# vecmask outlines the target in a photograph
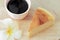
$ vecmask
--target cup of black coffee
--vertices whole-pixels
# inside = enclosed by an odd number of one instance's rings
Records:
[[[4,2],[5,6],[5,7],[8,13],[8,16],[9,14],[11,18],[16,19],[22,19],[27,15],[29,10],[31,6],[31,1],[29,0],[5,0],[5,4]]]

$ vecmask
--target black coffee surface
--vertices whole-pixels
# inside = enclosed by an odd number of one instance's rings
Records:
[[[11,12],[16,14],[20,14],[25,12],[28,8],[28,5],[26,1],[24,0],[10,0],[8,4],[7,5],[7,9]]]

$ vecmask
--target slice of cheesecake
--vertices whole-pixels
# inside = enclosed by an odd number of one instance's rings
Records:
[[[33,16],[32,21],[29,28],[28,33],[29,37],[33,36],[34,35],[50,27],[52,27],[50,26],[54,24],[54,20],[55,20],[53,15],[49,12],[46,10],[42,8],[38,8]]]

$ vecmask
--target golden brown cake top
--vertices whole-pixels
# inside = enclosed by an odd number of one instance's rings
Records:
[[[29,30],[34,29],[32,28],[38,27],[38,26],[43,24],[47,22],[49,20],[50,20],[51,15],[49,14],[50,13],[45,10],[38,8],[35,12],[32,19],[32,22],[31,22]]]

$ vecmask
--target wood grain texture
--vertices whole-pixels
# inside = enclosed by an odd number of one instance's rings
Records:
[[[29,14],[30,15],[29,17],[27,16],[27,18],[25,18],[24,20],[21,20],[19,22],[22,31],[23,30],[24,31],[21,40],[57,40],[60,39],[60,5],[59,4],[60,4],[60,0],[31,0],[31,2],[32,4],[31,4],[31,8],[29,12],[30,14]],[[37,7],[42,7],[46,9],[52,13],[52,15],[54,15],[56,17],[56,20],[59,20],[59,21],[56,21],[55,25],[54,26],[46,30],[47,30],[38,34],[37,35],[29,39],[28,37],[25,36],[27,35],[26,29],[27,30],[27,28],[29,27],[31,21],[30,19],[32,18],[31,14],[33,14]],[[9,17],[5,9],[5,7],[4,7],[4,0],[0,0],[0,19],[5,19],[5,18],[8,18]],[[25,30],[25,31],[24,30]]]

